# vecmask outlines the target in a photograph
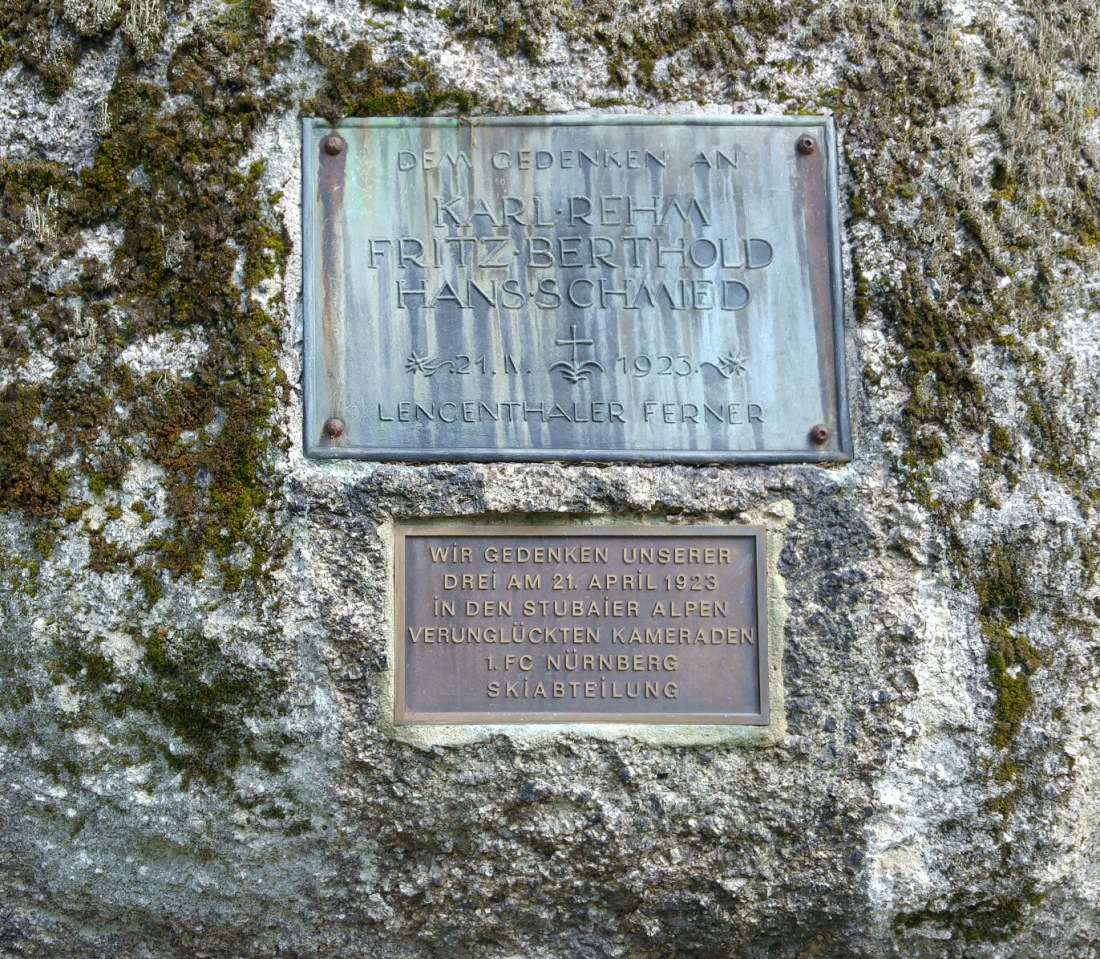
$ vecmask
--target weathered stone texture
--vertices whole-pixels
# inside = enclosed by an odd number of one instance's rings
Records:
[[[1097,505],[1100,468],[1100,18],[1079,0],[841,0],[837,3],[476,0],[315,4],[294,0],[8,0],[0,13],[0,956],[22,957],[709,957],[1086,957],[1100,955],[1100,675]],[[318,464],[301,458],[299,116],[572,112],[831,112],[841,133],[849,369],[857,458],[845,468],[759,467]],[[579,517],[765,523],[779,549],[784,730],[777,743],[686,746],[563,730],[429,748],[396,741],[388,730],[389,528],[402,518],[475,517],[520,521]]]

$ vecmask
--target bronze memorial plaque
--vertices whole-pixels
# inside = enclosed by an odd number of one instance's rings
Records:
[[[517,118],[351,119],[334,126],[311,118],[303,124],[304,444],[308,456],[412,460],[629,460],[705,462],[845,461],[852,455],[844,375],[836,149],[832,121],[822,117],[557,116]]]
[[[701,723],[767,725],[768,701],[764,530],[760,527],[492,527],[406,526],[396,529],[395,594],[396,625],[395,722],[400,723],[593,722]]]

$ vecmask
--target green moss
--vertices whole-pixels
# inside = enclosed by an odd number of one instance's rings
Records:
[[[283,441],[279,419],[289,389],[279,365],[281,318],[268,310],[264,284],[283,275],[291,240],[275,215],[262,161],[240,166],[272,111],[288,106],[288,92],[277,84],[278,68],[295,50],[287,41],[267,39],[273,11],[269,0],[230,0],[215,22],[198,26],[166,62],[167,87],[149,81],[135,58],[124,54],[106,103],[104,128],[90,164],[77,174],[37,161],[0,161],[0,337],[11,360],[43,354],[56,358],[58,370],[43,384],[12,383],[0,395],[0,510],[17,511],[36,523],[29,539],[43,555],[59,534],[84,537],[90,550],[86,575],[130,574],[137,608],[158,603],[172,578],[214,578],[221,592],[250,591],[256,609],[287,546],[271,514]],[[262,634],[247,658],[230,642],[166,628],[145,641],[145,654],[136,672],[117,670],[95,639],[72,629],[54,652],[52,671],[82,690],[81,722],[124,717],[142,749],[157,752],[191,778],[224,784],[242,761],[279,769],[285,737],[254,732],[281,711],[282,673],[258,657],[272,636]],[[470,110],[475,101],[462,91],[446,88],[424,60],[375,62],[366,43],[340,53],[312,37],[305,44],[326,74],[318,94],[302,111],[341,116]],[[138,499],[128,506],[146,524],[159,518],[158,535],[132,548],[104,530],[78,526],[90,496],[99,497],[110,520],[123,518],[118,494],[136,460],[158,467],[162,478],[156,513]],[[189,374],[137,376],[118,357],[127,347],[166,331],[201,340],[207,348]],[[45,284],[61,257],[75,263],[87,231],[106,224],[122,235],[110,265],[85,259],[69,285]],[[38,557],[3,564],[4,577],[28,597],[36,588]],[[12,6],[0,15],[6,31],[14,16]]]
[[[593,97],[589,99],[589,105],[594,108],[604,108],[629,105],[629,101],[621,97]]]
[[[142,524],[146,525],[153,521],[155,517],[154,514],[142,500],[136,500],[130,504],[130,511],[138,516]]]
[[[993,773],[993,780],[1001,787],[1001,791],[987,803],[986,808],[992,813],[1006,820],[1017,810],[1025,792],[1023,784],[1023,770],[1017,761],[1010,755],[1004,754]]]
[[[105,710],[115,717],[131,717],[144,714],[162,724],[170,739],[158,738],[144,721],[137,724],[139,745],[162,755],[171,767],[184,773],[185,787],[196,777],[212,784],[221,781],[246,759],[276,770],[281,766],[281,751],[288,741],[282,736],[256,733],[256,720],[275,714],[285,683],[275,667],[243,661],[215,640],[196,633],[177,634],[163,628],[145,642],[144,656],[135,671],[122,673],[98,647],[97,641],[66,634],[54,642],[53,668],[55,681],[70,681],[85,693],[95,694]]]
[[[284,386],[277,362],[277,321],[251,299],[242,299],[233,275],[240,256],[248,288],[277,275],[284,266],[287,244],[281,228],[272,224],[259,163],[242,173],[236,164],[267,109],[259,88],[287,47],[256,40],[270,11],[260,3],[247,3],[236,33],[202,30],[179,50],[168,66],[172,92],[192,97],[179,111],[163,112],[164,90],[141,81],[124,61],[108,103],[112,123],[89,169],[77,180],[43,163],[4,166],[5,238],[19,239],[25,208],[48,191],[65,191],[50,227],[62,243],[72,229],[114,219],[124,228],[124,241],[112,266],[122,288],[83,284],[81,295],[105,295],[77,317],[61,305],[61,296],[14,290],[19,277],[35,274],[35,261],[53,254],[48,245],[30,254],[17,242],[0,266],[0,284],[13,288],[4,326],[11,331],[37,327],[40,336],[69,342],[56,374],[45,387],[11,386],[0,400],[0,508],[18,508],[39,516],[63,509],[68,476],[50,463],[74,453],[93,495],[119,488],[134,455],[149,457],[164,468],[172,523],[158,544],[163,562],[175,575],[202,575],[209,553],[222,562],[242,540],[258,559],[247,577],[233,569],[233,584],[256,578],[266,558],[278,559],[278,542],[256,518],[267,502],[276,410]],[[166,390],[162,379],[137,384],[114,356],[130,342],[162,328],[204,328],[212,346],[196,374]],[[122,328],[104,323],[107,301],[124,304],[129,320]],[[93,568],[104,568],[116,559],[102,548],[94,550]],[[169,258],[165,236],[182,236],[176,255]],[[129,185],[136,170],[145,186]],[[108,415],[113,407],[125,409],[122,417]]]
[[[15,382],[4,388],[0,395],[0,503],[18,508],[32,516],[45,516],[55,513],[63,502],[68,483],[66,471],[52,462],[48,454],[40,418],[46,393],[44,388]]]
[[[46,92],[52,98],[59,96],[70,84],[77,57],[77,46],[75,34],[56,21],[50,0],[6,0],[0,7],[0,70],[5,70],[17,59],[40,75]]]
[[[1012,435],[1008,429],[995,422],[990,424],[988,436],[988,449],[982,456],[983,468],[994,474],[998,473],[1004,476],[1010,489],[1014,489],[1018,482],[1019,477],[1016,465],[1016,448]]]
[[[1068,426],[1054,415],[1055,402],[1046,394],[1050,390],[1036,385],[1033,389],[1026,413],[1025,423],[1035,451],[1044,470],[1067,483],[1080,498],[1087,498],[1090,492],[1096,488],[1095,478],[1080,459],[1078,442]]]
[[[75,0],[69,3],[58,0],[6,0],[0,7],[0,70],[5,70],[17,59],[40,77],[47,97],[55,99],[68,89],[81,58],[88,50],[105,46],[113,34],[121,33],[133,54],[147,60],[154,51],[163,25],[155,17],[135,28],[123,19],[129,5],[123,4],[110,16],[104,18],[101,11],[95,11],[93,0]],[[167,0],[168,8],[187,5],[188,0]]]
[[[991,318],[980,316],[962,318],[931,297],[923,277],[912,264],[899,283],[886,289],[878,302],[878,307],[891,325],[909,360],[905,373],[912,390],[905,414],[915,435],[922,424],[932,423],[952,429],[980,426],[984,421],[984,398],[981,384],[973,369],[973,351],[976,344],[988,338],[992,331]]]
[[[89,507],[89,504],[83,503],[79,503],[66,506],[62,513],[62,519],[67,523],[72,523],[78,521],[83,515]]]
[[[1031,611],[1032,599],[1023,574],[1023,548],[1005,543],[995,543],[986,553],[981,564],[981,572],[975,576],[975,587],[979,602],[979,616],[985,623],[1005,623],[1011,625],[1017,623]]]
[[[722,71],[746,53],[742,37],[782,34],[784,25],[796,15],[794,8],[782,13],[778,5],[768,2],[757,3],[745,10],[743,18],[736,15],[731,7],[692,0],[667,11],[654,22],[638,20],[627,33],[609,36],[605,45],[617,64],[616,75],[611,78],[624,86],[630,73],[628,64],[633,62],[633,80],[640,89],[662,96],[671,95],[675,80],[657,82],[655,75],[658,63],[683,53],[703,70]]]
[[[68,636],[55,642],[56,655],[55,664],[60,673],[78,683],[83,689],[97,690],[117,680],[118,673],[112,661],[96,648],[90,648],[76,637]]]
[[[1014,448],[1011,435],[1008,430],[999,424],[991,423],[989,430],[989,449],[991,454],[998,457],[1002,457],[1010,455]]]
[[[839,117],[860,117],[846,125],[844,142],[854,186],[850,206],[853,219],[870,221],[881,242],[902,259],[902,269],[868,275],[855,250],[855,311],[860,324],[882,324],[903,355],[897,370],[910,392],[898,435],[905,447],[896,460],[900,485],[924,506],[950,546],[950,565],[975,588],[986,652],[986,674],[995,693],[991,740],[1000,753],[989,774],[999,789],[991,810],[1006,817],[1029,797],[1028,751],[1018,738],[1022,723],[1037,707],[1030,679],[1043,660],[1021,628],[1035,608],[1057,622],[1060,590],[1031,582],[1030,542],[1025,536],[978,550],[959,535],[959,504],[941,499],[939,461],[946,446],[983,447],[979,493],[995,504],[1003,485],[1017,484],[1024,442],[1033,450],[1032,463],[1074,496],[1087,517],[1098,485],[1084,465],[1082,434],[1073,420],[1062,414],[1073,376],[1054,376],[1035,343],[1051,344],[1049,335],[1035,336],[1063,297],[1074,295],[1063,280],[1065,261],[1094,270],[1098,264],[1092,243],[1098,211],[1095,184],[1086,183],[1076,161],[1048,161],[1052,155],[1077,157],[1084,148],[1084,99],[1072,104],[1067,86],[1084,91],[1078,77],[1058,90],[1060,70],[1024,78],[1026,64],[1066,62],[1062,42],[1037,30],[1022,35],[986,16],[973,24],[985,47],[964,47],[934,5],[903,2],[903,12],[893,18],[871,5],[847,9],[847,28],[860,36],[842,86],[828,94]],[[955,105],[967,99],[978,68],[1004,90],[985,133],[1001,140],[988,167],[976,166],[967,141],[954,135]],[[1018,427],[1003,423],[983,390],[978,358],[1005,371],[1002,386],[1015,380],[1026,416]],[[994,898],[975,909],[980,920],[959,931],[964,938],[993,940],[1014,928],[1024,913],[1016,900]],[[1090,568],[1093,543],[1079,543],[1065,559],[1071,568]],[[1074,8],[1060,1],[1049,12],[1054,19]],[[1083,27],[1094,44],[1099,35],[1094,25]],[[984,171],[985,189],[974,177]]]
[[[268,742],[252,730],[256,718],[273,713],[285,684],[275,668],[248,664],[229,654],[216,640],[195,633],[176,635],[162,629],[146,642],[144,669],[108,702],[108,708],[119,714],[138,709],[154,715],[186,746],[180,753],[165,748],[164,754],[169,763],[189,776],[199,775],[208,780],[217,780],[245,759],[270,760],[278,754],[281,742]]]
[[[1042,458],[1041,467],[1062,481],[1084,506],[1094,485],[1079,462],[1081,445],[1056,418],[1040,355],[1007,330],[1026,333],[1036,328],[1059,300],[1057,258],[1097,265],[1089,244],[1099,218],[1094,186],[1082,180],[1073,163],[1045,163],[1040,140],[1056,146],[1063,157],[1069,140],[1082,149],[1081,104],[1051,88],[1053,74],[1031,77],[1027,97],[1006,93],[989,127],[1003,142],[989,167],[989,198],[962,185],[973,180],[966,145],[950,135],[952,121],[944,109],[958,102],[972,84],[975,65],[1015,90],[1024,62],[1043,62],[1063,55],[1041,31],[1024,40],[992,18],[979,18],[974,27],[988,47],[977,63],[935,9],[915,3],[904,17],[888,18],[869,6],[851,10],[848,24],[864,38],[867,57],[845,73],[847,88],[833,108],[844,111],[873,96],[880,107],[849,129],[846,143],[857,193],[851,203],[853,217],[872,219],[892,248],[908,252],[902,280],[885,289],[856,288],[856,311],[862,321],[877,309],[905,350],[904,376],[912,391],[905,425],[917,446],[923,425],[935,422],[961,438],[990,430],[991,454],[983,459],[984,471],[1016,481],[1016,463],[1007,453],[1017,445],[989,425],[989,411],[973,366],[978,347],[995,344],[1004,363],[1026,370],[1038,393],[1028,414],[1027,430]],[[898,214],[898,198],[919,200],[921,214],[916,222]],[[940,179],[930,179],[920,172],[933,167],[919,159],[934,152]],[[1037,103],[1061,109],[1045,109],[1037,127]],[[1054,247],[1048,237],[1075,237]],[[1057,17],[1069,7],[1058,3],[1050,16]],[[943,512],[937,517],[949,526],[952,518]],[[934,232],[923,226],[938,221]]]
[[[449,108],[460,113],[468,113],[477,101],[467,92],[445,87],[427,61],[418,58],[394,59],[375,63],[371,46],[365,41],[359,41],[345,51],[334,50],[317,37],[309,36],[305,40],[307,52],[326,70],[324,82],[316,96],[301,106],[303,115],[321,116],[334,123],[347,116],[394,116],[401,115],[424,116],[441,112]]]
[[[657,15],[611,0],[595,0],[582,4],[551,0],[457,0],[436,14],[462,39],[489,41],[502,57],[524,56],[536,63],[543,57],[545,38],[558,32],[581,41],[594,43],[607,54],[609,84],[623,89],[633,83],[641,92],[668,99],[705,95],[711,78],[737,71],[746,75],[762,62],[767,43],[804,21],[813,6],[807,3],[783,4],[767,0],[736,4],[691,0],[662,8]],[[697,80],[698,89],[683,86],[682,60],[711,75]],[[808,55],[790,65],[812,73],[813,61]],[[661,62],[667,63],[668,77],[658,77]],[[810,37],[805,46],[811,46],[816,38]]]
[[[430,11],[430,6],[420,0],[361,0],[363,5],[387,12],[400,13],[408,9],[415,10]]]
[[[151,605],[155,604],[163,595],[163,586],[159,578],[156,568],[150,560],[144,563],[135,565],[134,572],[141,586],[147,602]]]
[[[1034,702],[1029,679],[1043,660],[1027,639],[1014,628],[1032,610],[1033,600],[1023,573],[1023,548],[1000,542],[989,549],[974,580],[979,603],[978,613],[988,645],[987,668],[989,679],[995,690],[993,745],[1003,750],[1013,744],[1025,716]]]
[[[98,532],[93,532],[89,536],[90,557],[87,566],[91,571],[101,574],[111,571],[115,566],[129,564],[133,559],[132,553],[119,547],[119,545]]]
[[[990,679],[997,693],[994,709],[994,722],[993,745],[1003,749],[1014,741],[1025,715],[1034,702],[1030,687],[1030,676],[1042,661],[1025,637],[998,626],[986,626],[985,631],[989,644],[987,663]]]
[[[167,62],[168,89],[145,81],[136,62],[124,55],[106,104],[109,121],[89,165],[77,175],[48,162],[0,161],[0,336],[9,360],[41,353],[56,359],[58,369],[45,384],[13,383],[0,393],[0,508],[34,520],[32,542],[43,555],[58,534],[86,537],[89,574],[131,573],[138,605],[158,602],[168,577],[206,577],[212,570],[222,591],[267,589],[267,573],[280,562],[286,545],[269,515],[282,439],[278,419],[288,389],[278,363],[280,322],[252,292],[284,270],[290,240],[273,212],[262,163],[240,166],[260,126],[286,93],[274,85],[278,65],[293,51],[288,43],[266,39],[272,13],[268,0],[239,0],[214,24],[198,27]],[[52,670],[85,691],[82,722],[101,712],[135,719],[141,746],[159,752],[190,777],[222,782],[244,760],[277,767],[283,740],[253,733],[255,720],[276,714],[282,682],[275,667],[246,662],[212,638],[167,633],[154,637],[136,674],[118,672],[94,639],[74,632],[56,648]],[[109,520],[124,515],[116,496],[136,458],[156,465],[163,477],[165,531],[139,548],[123,547],[104,531],[78,527],[88,493],[103,498]],[[167,329],[202,339],[209,347],[191,375],[136,378],[118,357],[126,347]],[[121,230],[122,240],[108,268],[97,261],[76,261],[83,231],[105,225]],[[22,565],[5,564],[4,578],[27,596],[37,588],[30,550]],[[15,14],[39,9],[20,1],[0,11],[3,41],[11,40]],[[79,266],[72,284],[45,284],[61,257]],[[148,524],[155,514],[139,500],[131,508]],[[20,22],[21,37],[35,25]]]
[[[926,925],[948,930],[963,943],[999,943],[1011,940],[1025,924],[1029,910],[1043,902],[1043,894],[1035,892],[1035,881],[1025,880],[1023,894],[974,898],[961,894],[955,895],[946,909],[928,909],[900,914],[895,920],[895,927],[900,930],[911,929]]]
[[[438,18],[448,24],[455,35],[465,40],[484,39],[491,41],[501,56],[509,57],[521,54],[537,62],[542,52],[542,39],[546,30],[558,23],[563,12],[562,5],[550,0],[538,3],[527,0],[456,0],[451,7],[439,10]]]

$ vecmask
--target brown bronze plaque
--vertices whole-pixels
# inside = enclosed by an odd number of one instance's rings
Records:
[[[764,533],[761,527],[413,527],[399,528],[396,533],[396,723],[593,722],[768,724]]]

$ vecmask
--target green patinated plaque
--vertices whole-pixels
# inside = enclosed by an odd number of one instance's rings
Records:
[[[305,449],[310,456],[386,459],[544,459],[730,461],[824,461],[850,458],[841,330],[841,294],[833,128],[824,118],[545,117],[513,119],[352,119],[334,127],[312,119],[303,125],[305,301]]]

